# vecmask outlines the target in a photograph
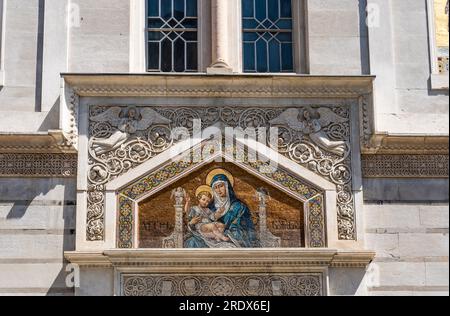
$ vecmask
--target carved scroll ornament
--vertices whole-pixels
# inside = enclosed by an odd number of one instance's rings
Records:
[[[356,239],[355,214],[352,183],[350,135],[350,114],[348,106],[322,107],[304,107],[282,108],[278,107],[262,108],[230,107],[221,108],[209,107],[174,108],[119,106],[115,107],[101,106],[93,106],[90,110],[90,126],[88,187],[87,239],[91,241],[104,240],[104,230],[105,184],[170,148],[176,141],[172,136],[172,130],[181,126],[192,132],[195,119],[200,119],[202,129],[222,122],[225,126],[247,128],[278,127],[279,133],[277,151],[281,154],[336,184],[338,197],[338,231],[340,240],[352,240]]]

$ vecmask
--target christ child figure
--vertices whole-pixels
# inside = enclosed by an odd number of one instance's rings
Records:
[[[228,237],[224,235],[225,229],[225,224],[216,221],[214,212],[209,209],[209,205],[211,202],[213,197],[212,196],[211,188],[207,186],[202,186],[197,189],[196,194],[197,200],[198,202],[196,206],[191,207],[190,198],[188,195],[186,198],[186,204],[185,209],[189,216],[190,221],[189,224],[192,227],[199,233],[206,238],[215,240],[219,242],[222,241],[227,242],[231,240]]]

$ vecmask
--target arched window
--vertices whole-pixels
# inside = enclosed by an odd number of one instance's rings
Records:
[[[282,72],[294,72],[294,54],[293,31],[293,13],[292,0],[242,0],[243,46],[243,58],[244,72],[256,72],[260,73],[269,72],[273,73]]]
[[[147,70],[150,72],[194,72],[198,71],[198,7],[197,0],[148,0],[147,7],[147,39],[148,43],[147,50]]]

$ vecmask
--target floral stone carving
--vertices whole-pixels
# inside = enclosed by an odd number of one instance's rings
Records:
[[[278,274],[271,275],[267,274],[243,275],[225,275],[221,276],[207,275],[122,275],[121,286],[121,295],[124,296],[228,296],[324,296],[322,274],[318,273],[300,274]]]
[[[350,132],[350,113],[347,106],[337,106],[331,107],[319,106],[283,108],[277,107],[260,108],[230,107],[219,108],[215,107],[173,107],[94,106],[90,108],[88,194],[87,239],[91,241],[104,240],[104,196],[105,184],[170,148],[177,140],[172,138],[172,130],[182,127],[192,132],[195,120],[200,118],[203,129],[218,123],[231,127],[251,128],[263,128],[278,127],[279,131],[277,151],[281,154],[336,184],[338,196],[338,224],[339,240],[356,240],[355,214],[352,185]]]

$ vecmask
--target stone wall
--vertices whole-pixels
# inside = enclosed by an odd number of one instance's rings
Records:
[[[426,0],[390,1],[390,7],[385,0],[310,0],[308,7],[307,44],[303,51],[309,58],[309,67],[311,75],[375,75],[375,101],[376,131],[397,134],[448,134],[448,91],[435,91],[430,88],[430,60]],[[4,9],[5,15],[2,62],[4,67],[4,85],[0,80],[0,133],[37,133],[59,128],[60,72],[103,73],[128,73],[130,68],[131,35],[130,26],[130,2],[122,0],[8,0]],[[449,234],[448,180],[393,180],[369,179],[364,182],[366,236],[367,248],[379,253],[368,274],[358,269],[332,269],[331,295],[448,294],[448,248]],[[74,292],[65,287],[63,251],[74,250],[76,179],[18,178],[3,178],[0,171],[0,294],[70,295]],[[381,21],[379,26],[366,30],[364,8],[366,3],[378,5]],[[82,274],[85,280],[92,283],[89,294],[98,293],[88,274]],[[110,283],[112,278],[110,274],[102,274]],[[229,47],[230,51],[239,51],[238,47]],[[239,65],[239,61],[233,60],[233,64]]]
[[[374,6],[375,13],[379,13],[379,25],[374,20],[375,26],[369,29],[369,37],[371,68],[371,74],[376,75],[375,89],[376,93],[375,98],[376,108],[377,128],[378,132],[387,132],[401,134],[409,133],[426,134],[448,134],[448,91],[437,91],[431,89],[431,62],[429,40],[430,42],[427,9],[427,1],[420,0],[400,1],[392,1],[390,5],[384,0],[368,0],[369,4]]]
[[[349,0],[339,1],[334,0],[330,1],[308,1],[308,33],[309,45],[308,43],[309,66],[311,74],[350,75],[370,74],[369,64],[367,30],[365,26],[365,14],[366,0]]]
[[[46,132],[50,129],[57,129],[59,124],[59,98],[60,82],[59,73],[67,71],[62,61],[67,59],[66,51],[65,12],[65,1],[52,1],[32,0],[28,1],[12,0],[4,2],[4,31],[3,50],[4,78],[3,87],[0,86],[0,132],[19,133],[27,133]],[[59,20],[54,19],[59,16]]]
[[[111,1],[107,0],[94,1],[88,0],[71,1],[72,8],[79,10],[79,20],[76,15],[72,18],[79,24],[70,29],[69,68],[69,72],[94,73],[124,73],[129,72],[130,27],[130,1],[116,0]]]
[[[66,288],[65,282],[66,276],[63,252],[75,249],[75,181],[71,179],[30,179],[0,178],[0,295],[73,295],[73,290]]]
[[[365,195],[366,201],[364,209],[366,241],[367,248],[377,251],[377,257],[369,269],[368,282],[368,295],[449,295],[449,221],[448,180],[377,180],[373,179],[365,181]]]

